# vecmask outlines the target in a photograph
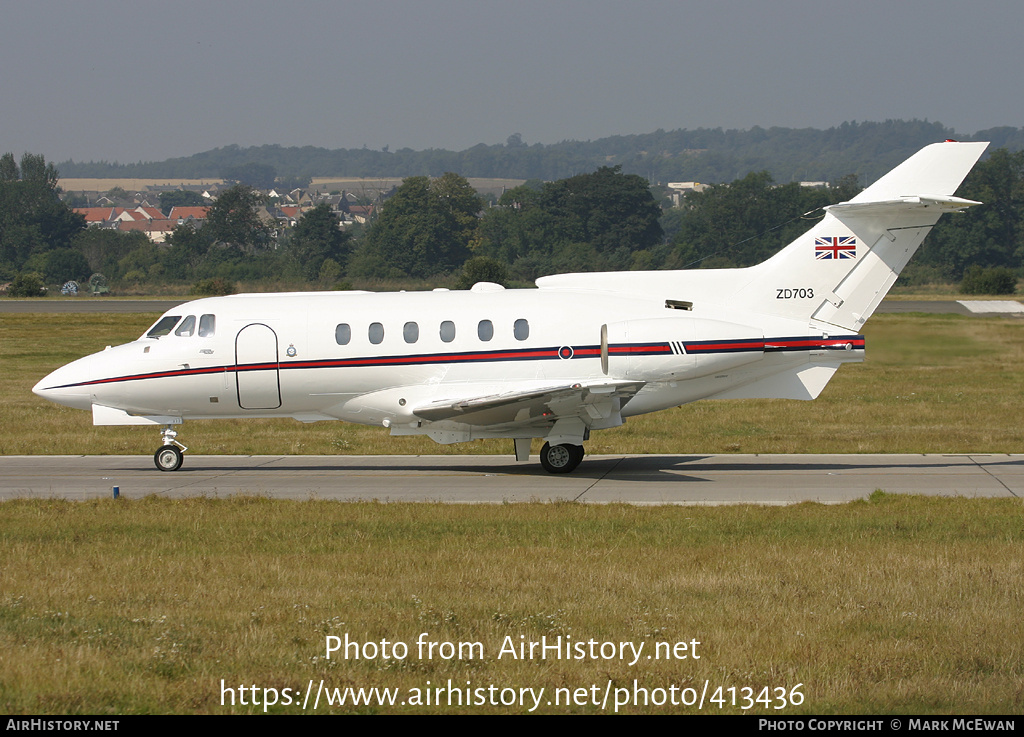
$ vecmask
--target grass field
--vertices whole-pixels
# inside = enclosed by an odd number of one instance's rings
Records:
[[[306,704],[305,713],[521,713],[589,713],[618,710],[628,713],[698,712],[689,702],[704,693],[703,713],[840,714],[1016,714],[1024,708],[1024,588],[1024,510],[1019,499],[917,498],[876,493],[869,500],[838,506],[639,507],[572,504],[460,505],[293,502],[262,499],[17,500],[0,504],[0,710],[6,713],[83,714],[301,712],[306,689],[324,686],[346,705]],[[881,314],[867,324],[868,362],[842,368],[817,402],[706,402],[638,419],[617,430],[595,433],[590,452],[1021,452],[1022,320]],[[54,407],[28,391],[44,373],[79,356],[136,337],[156,316],[3,314],[0,453],[152,453],[157,432],[93,427],[88,413]],[[185,441],[198,453],[337,453],[504,452],[504,443],[444,446],[338,423],[194,422],[183,426]],[[514,658],[503,647],[558,638],[642,647],[642,657]],[[327,657],[327,637],[349,637],[361,650]],[[373,704],[352,705],[353,689],[398,689],[363,693]],[[438,646],[432,658],[416,649],[419,639]],[[471,646],[445,658],[442,643]]]
[[[274,501],[255,498],[4,502],[0,516],[0,710],[11,713],[93,714],[262,712],[264,707],[238,702],[238,688],[256,686],[258,704],[278,695],[271,712],[299,712],[307,684],[335,689],[398,689],[395,705],[327,705],[323,698],[314,713],[389,712],[527,712],[534,704],[451,703],[434,693],[430,705],[412,703],[427,687],[543,689],[538,713],[611,712],[617,696],[623,712],[698,712],[678,702],[707,690],[703,713],[826,714],[1019,713],[1024,706],[1022,512],[1019,500],[927,499],[876,494],[868,501],[841,506],[640,508],[617,505],[401,505]],[[669,658],[600,657],[511,657],[505,646],[560,637],[577,642],[624,643],[652,655],[660,643],[687,643]],[[361,649],[326,657],[327,636],[347,637]],[[444,653],[441,643],[478,643],[475,649]],[[222,703],[222,682],[236,691],[236,704]],[[420,639],[438,644],[431,657],[416,648]],[[801,703],[776,710],[779,694]],[[661,706],[634,697],[638,686]]]
[[[586,448],[592,453],[824,453],[1021,452],[1024,444],[1024,321],[1005,318],[971,318],[952,315],[877,315],[865,326],[867,362],[842,367],[819,399],[812,402],[781,400],[708,401],[631,419],[621,428],[594,433]],[[153,453],[160,437],[156,429],[93,427],[89,413],[57,406],[31,395],[31,387],[49,371],[83,355],[136,338],[156,319],[157,315],[8,313],[0,316],[4,352],[0,369],[0,454],[94,453],[98,454]],[[327,422],[304,425],[292,420],[193,421],[181,426],[181,439],[197,454],[449,454],[510,452],[508,441],[484,441],[439,447],[427,438],[391,438],[383,428]]]

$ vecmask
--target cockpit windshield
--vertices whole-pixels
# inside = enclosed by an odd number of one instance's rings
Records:
[[[168,315],[163,317],[146,333],[146,337],[153,338],[159,338],[168,335],[181,318],[180,316],[172,316]]]

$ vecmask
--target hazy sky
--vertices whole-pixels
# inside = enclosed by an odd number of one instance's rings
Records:
[[[0,151],[41,153],[49,160],[160,160],[231,144],[464,149],[479,143],[502,143],[516,131],[530,144],[683,128],[777,126],[827,128],[849,120],[920,119],[939,121],[964,134],[999,125],[1024,127],[1024,2],[1011,1],[747,0],[700,2],[649,0],[466,0],[370,0],[122,1],[42,0],[5,4],[0,37]]]

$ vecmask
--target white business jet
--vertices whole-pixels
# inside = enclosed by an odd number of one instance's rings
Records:
[[[443,445],[481,438],[512,438],[517,460],[528,460],[531,438],[545,439],[539,461],[549,473],[570,473],[581,462],[590,432],[622,425],[626,418],[708,398],[816,398],[842,363],[863,360],[865,342],[860,330],[941,214],[979,204],[953,195],[988,144],[947,141],[923,149],[849,201],[828,207],[813,228],[761,265],[738,269],[562,274],[538,279],[535,290],[511,290],[481,282],[468,291],[249,294],[195,300],[167,312],[138,340],[79,359],[44,377],[32,391],[60,405],[92,410],[94,425],[161,425],[162,443],[154,458],[161,471],[178,470],[185,450],[174,429],[186,419],[291,417],[303,422],[338,420],[387,427],[393,435],[426,435]]]

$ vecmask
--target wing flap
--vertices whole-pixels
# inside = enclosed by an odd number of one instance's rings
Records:
[[[644,382],[628,381],[606,381],[602,382],[565,384],[494,394],[457,397],[434,401],[415,407],[411,413],[426,421],[454,421],[471,425],[530,425],[553,422],[563,417],[581,417],[589,427],[607,421],[644,386]]]

